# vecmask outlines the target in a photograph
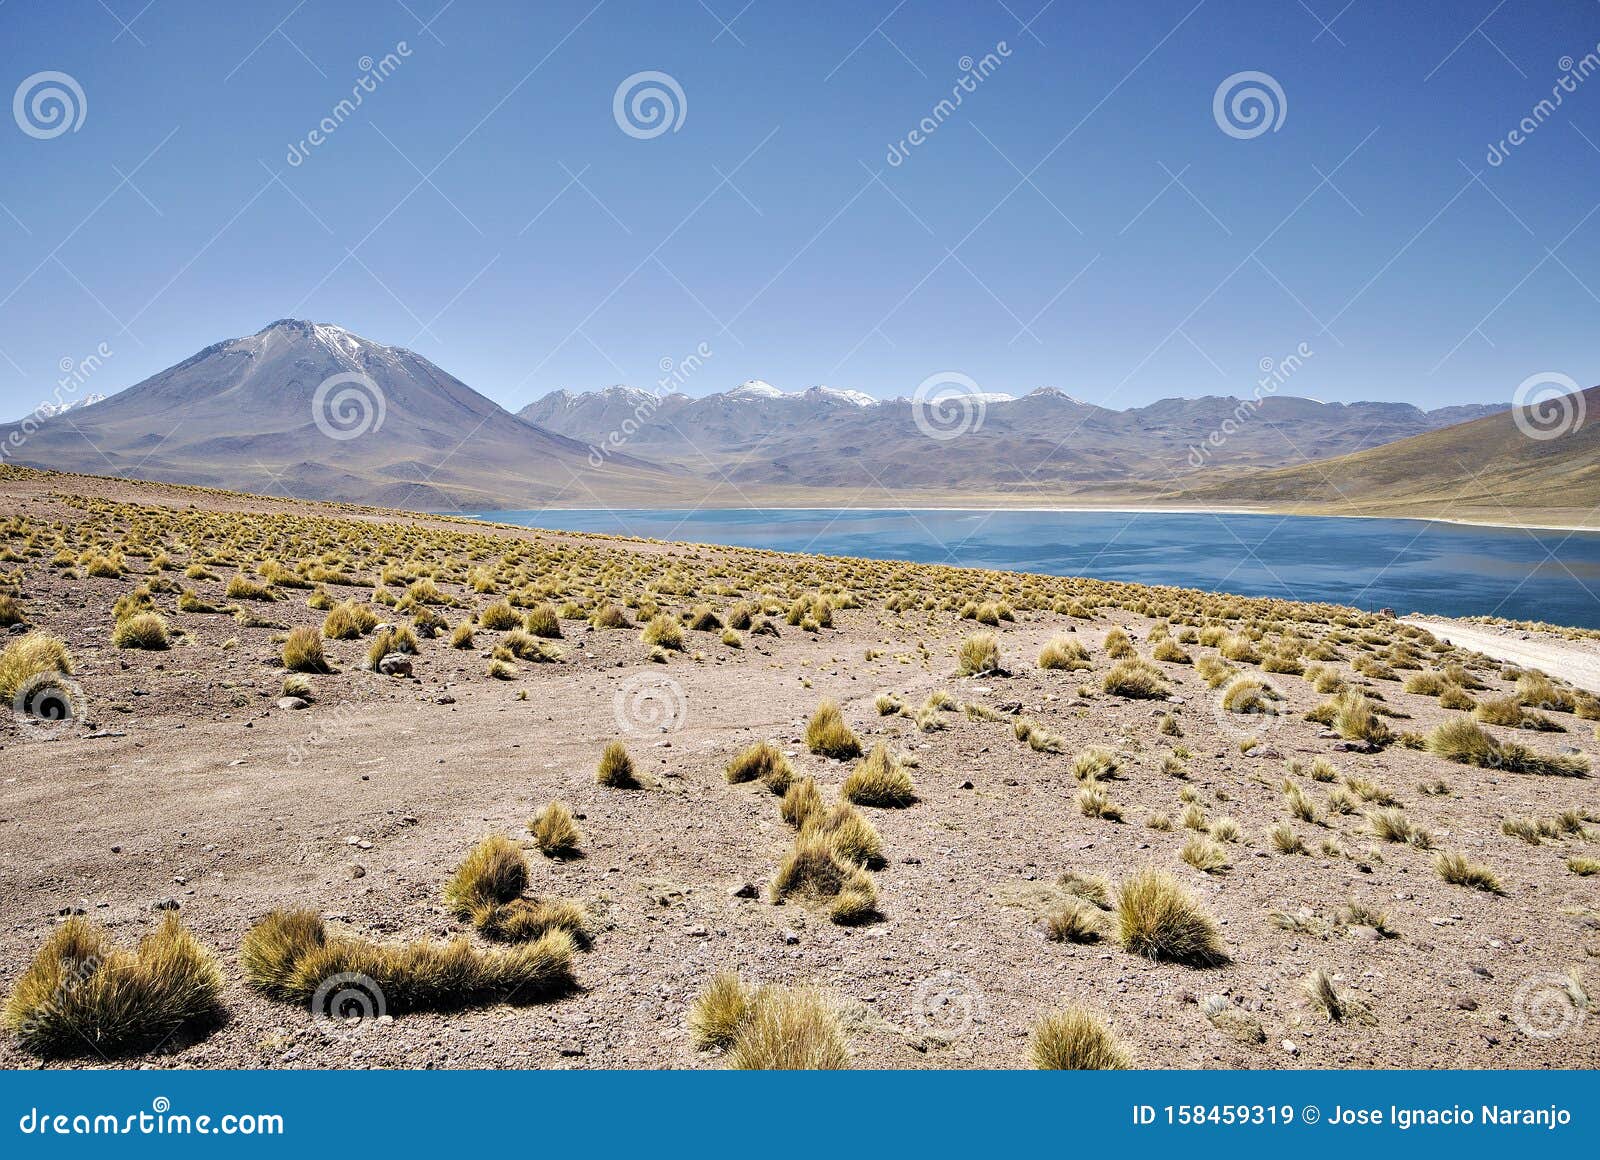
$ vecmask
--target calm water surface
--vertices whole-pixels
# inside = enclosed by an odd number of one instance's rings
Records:
[[[1459,616],[1483,614],[1600,628],[1600,533],[1531,531],[1400,520],[1168,513],[894,510],[560,510],[479,512],[476,517],[524,526],[884,559],[897,559],[1190,587],[1218,591]]]

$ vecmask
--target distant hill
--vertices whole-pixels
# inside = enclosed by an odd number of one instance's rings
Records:
[[[859,393],[817,387],[790,394],[755,380],[725,392],[694,399],[682,394],[656,395],[623,385],[581,394],[555,391],[518,412],[523,418],[557,433],[597,446],[628,423],[627,448],[649,459],[750,486],[998,491],[1009,494],[1074,489],[1087,485],[1145,484],[1165,488],[1198,471],[1276,467],[1350,452],[1407,437],[1502,409],[1483,405],[1454,406],[1428,413],[1406,403],[1325,403],[1303,398],[1269,395],[1256,406],[1231,397],[1172,398],[1122,412],[1086,403],[1054,388],[1041,388],[1021,397],[983,395],[981,421],[958,438],[935,443],[917,426],[917,406],[905,398],[879,401]],[[1234,431],[1219,447],[1206,447],[1209,435],[1226,427]],[[1242,407],[1250,413],[1247,422],[1236,422]]]
[[[626,455],[611,456],[602,472],[591,469],[587,446],[521,420],[412,351],[373,342],[336,326],[286,318],[252,335],[218,343],[151,378],[91,405],[0,427],[0,446],[7,446],[7,461],[59,469],[222,487],[268,494],[428,509],[523,506],[541,503],[647,502],[678,476]]]
[[[1600,500],[1600,386],[1582,391],[1584,421],[1549,438],[1534,438],[1523,430],[1510,410],[1361,452],[1295,467],[1266,471],[1190,488],[1179,497],[1181,501],[1221,505],[1302,506],[1376,514],[1423,515],[1507,522],[1595,523]]]

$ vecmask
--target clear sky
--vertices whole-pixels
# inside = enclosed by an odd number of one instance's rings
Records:
[[[215,343],[289,316],[334,322],[376,340],[410,347],[513,410],[551,389],[655,384],[663,362],[712,351],[683,389],[701,395],[758,376],[788,390],[819,383],[890,397],[941,371],[964,373],[987,390],[1020,393],[1045,384],[1118,408],[1172,395],[1249,393],[1262,360],[1312,350],[1286,394],[1440,403],[1505,401],[1525,377],[1550,371],[1600,381],[1600,75],[1573,83],[1558,107],[1534,111],[1600,42],[1600,6],[1588,0],[1302,0],[697,2],[437,0],[6,0],[0,7],[0,96],[22,95],[0,127],[0,416],[21,415],[50,393],[62,361],[111,350],[88,390],[117,390]],[[1225,77],[1265,72],[1283,92],[1281,124],[1262,133],[1216,120],[1213,99]],[[613,113],[619,84],[639,71],[665,72],[682,91],[681,124],[657,135]],[[63,72],[82,90],[82,123],[64,133],[27,99]],[[335,110],[386,53],[396,64],[353,109]],[[1538,123],[1493,166],[1487,151],[1530,116]],[[891,163],[889,152],[927,117],[936,126]],[[325,117],[337,126],[318,143],[303,144]],[[986,77],[961,81],[989,53]]]

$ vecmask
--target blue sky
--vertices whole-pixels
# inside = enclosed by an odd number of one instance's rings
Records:
[[[664,361],[713,352],[683,389],[701,395],[758,376],[790,390],[818,383],[894,396],[935,373],[959,371],[993,392],[1049,385],[1119,408],[1171,395],[1249,393],[1262,363],[1307,346],[1313,353],[1284,391],[1337,400],[1504,401],[1527,376],[1554,371],[1593,384],[1600,316],[1600,75],[1579,84],[1496,166],[1485,157],[1600,40],[1600,5],[1581,0],[1435,2],[935,2],[502,3],[497,0],[293,0],[232,4],[184,0],[9,0],[0,7],[0,96],[46,70],[67,73],[84,93],[81,125],[42,139],[0,117],[0,415],[22,414],[50,393],[62,361],[111,350],[88,390],[118,390],[215,342],[289,315],[337,323],[376,340],[411,347],[513,410],[551,389],[654,384]],[[1285,98],[1278,128],[1244,139],[1220,128],[1212,101],[1225,77],[1266,72]],[[681,125],[649,138],[622,131],[612,101],[627,76],[666,72],[683,92]],[[404,43],[407,56],[297,165],[287,154],[353,90],[365,67]],[[999,61],[948,116],[934,113],[974,58]],[[889,149],[930,115],[938,127],[892,166]]]

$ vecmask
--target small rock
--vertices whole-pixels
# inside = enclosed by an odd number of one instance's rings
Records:
[[[412,660],[406,654],[396,653],[389,653],[381,658],[376,667],[377,671],[384,675],[395,677],[411,677],[413,670]]]
[[[1287,1053],[1291,1055],[1298,1055],[1300,1048],[1294,1041],[1285,1039],[1282,1043],[1282,1049]]]
[[[300,697],[292,696],[285,696],[277,700],[276,705],[280,710],[293,711],[302,710],[309,707],[309,702]]]
[[[151,907],[152,911],[172,911],[180,909],[180,902],[176,899],[170,897],[153,903]]]
[[[365,868],[359,864],[353,864],[350,869],[350,876],[354,879],[364,878],[367,872]]]
[[[759,896],[759,890],[753,883],[745,882],[733,888],[730,892],[731,897],[741,899],[751,899]]]

